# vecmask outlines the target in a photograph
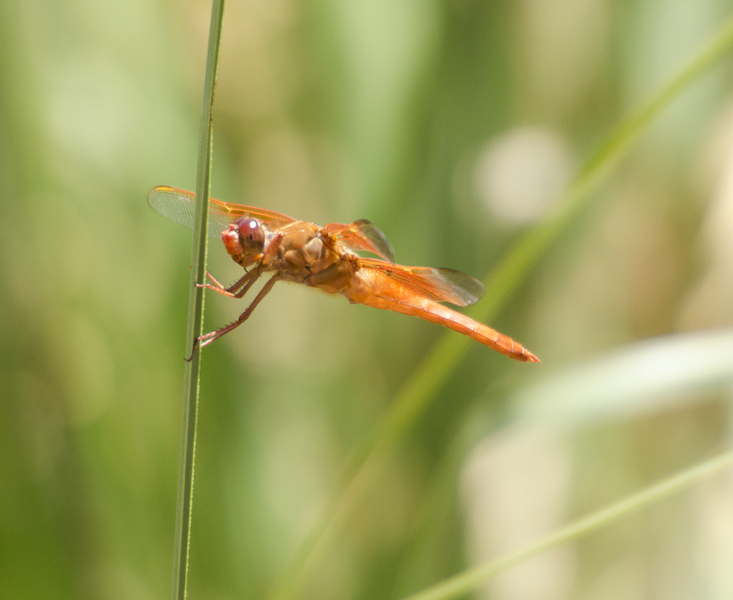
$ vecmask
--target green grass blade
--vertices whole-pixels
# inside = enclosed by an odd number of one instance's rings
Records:
[[[445,600],[458,597],[473,590],[479,585],[491,579],[501,572],[542,552],[564,543],[577,539],[651,504],[659,501],[723,470],[733,465],[733,451],[729,451],[699,465],[664,480],[577,521],[512,553],[498,559],[468,570],[409,597],[404,600]]]
[[[661,112],[697,78],[724,56],[733,46],[733,19],[731,19],[687,66],[651,99],[619,123],[599,150],[589,158],[560,202],[560,209],[547,221],[522,237],[485,279],[487,295],[471,316],[485,323],[493,318],[525,278],[536,262],[572,221],[592,200],[590,193]],[[339,515],[356,478],[365,465],[393,445],[422,413],[462,359],[473,340],[447,331],[426,356],[399,392],[391,408],[367,444],[358,451],[345,470],[326,511],[309,536],[300,552],[274,590],[272,598],[285,599],[293,596],[306,564]]]
[[[173,600],[183,600],[186,595],[193,488],[196,433],[201,353],[194,350],[194,342],[203,332],[204,289],[195,285],[205,282],[207,251],[208,213],[211,172],[211,161],[213,134],[213,107],[223,16],[224,0],[213,0],[203,99],[198,158],[196,191],[197,199],[193,239],[186,352],[187,357],[193,355],[191,360],[185,363],[184,393],[179,482],[176,521],[173,590]]]

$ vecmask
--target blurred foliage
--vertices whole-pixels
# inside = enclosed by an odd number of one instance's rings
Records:
[[[149,210],[145,195],[157,183],[192,189],[210,4],[30,0],[0,3],[0,276],[2,387],[0,413],[0,596],[10,598],[161,598],[170,593],[190,233]],[[519,365],[477,344],[399,446],[361,478],[358,491],[307,569],[302,598],[397,598],[518,545],[711,454],[730,442],[733,302],[733,113],[729,61],[724,61],[675,102],[607,181],[594,204],[546,255],[493,326],[519,340],[544,360],[541,365]],[[580,162],[602,143],[612,125],[674,75],[733,12],[731,0],[386,1],[231,0],[226,7],[215,120],[213,195],[321,223],[369,218],[389,236],[400,263],[450,266],[483,277],[526,228],[543,221]],[[349,453],[364,443],[441,329],[415,319],[354,306],[308,289],[283,284],[274,290],[246,326],[206,350],[203,359],[189,595],[193,598],[264,597],[290,563],[322,511]],[[716,479],[595,535],[517,569],[480,594],[493,598],[610,597],[729,598],[733,536],[730,481]],[[214,328],[239,314],[244,304],[208,295],[207,328]],[[238,277],[237,266],[213,243],[209,268],[224,281]]]

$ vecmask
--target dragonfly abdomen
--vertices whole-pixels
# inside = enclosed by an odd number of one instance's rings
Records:
[[[411,295],[402,294],[385,279],[385,285],[374,293],[349,297],[351,301],[373,307],[413,316],[447,327],[497,351],[513,359],[524,362],[539,362],[538,358],[519,343],[491,328],[465,315],[432,300]]]

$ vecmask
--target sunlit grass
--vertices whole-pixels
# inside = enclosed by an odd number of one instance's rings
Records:
[[[404,600],[446,600],[458,597],[473,590],[479,585],[490,580],[501,572],[514,566],[540,553],[565,543],[578,539],[633,513],[687,488],[730,467],[733,462],[733,451],[730,451],[651,486],[607,507],[574,522],[514,552],[482,565],[467,570],[421,592],[409,596]]]

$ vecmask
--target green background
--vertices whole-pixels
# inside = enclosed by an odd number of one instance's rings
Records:
[[[191,233],[148,208],[147,191],[160,183],[193,190],[210,5],[206,2],[6,1],[0,4],[0,592],[3,598],[161,598],[170,595]],[[520,341],[544,361],[522,366],[475,343],[406,436],[365,474],[306,569],[297,597],[326,599],[397,598],[523,544],[573,519],[724,449],[729,442],[733,357],[733,107],[730,61],[725,60],[676,100],[593,194],[592,202],[541,258],[492,326]],[[483,278],[521,235],[558,209],[553,200],[617,122],[677,73],[733,12],[728,0],[527,0],[515,1],[427,0],[230,0],[226,7],[214,123],[213,197],[270,209],[320,224],[367,218],[387,233],[400,264],[452,267]],[[443,329],[420,320],[357,306],[296,285],[279,284],[245,326],[205,350],[202,365],[189,598],[263,598],[275,585],[322,513],[351,452],[365,443]],[[478,594],[488,598],[728,598],[733,587],[733,499],[729,481],[719,477],[527,565]],[[207,294],[206,329],[214,329],[236,318],[247,303]],[[208,268],[222,281],[234,281],[241,273],[214,239]],[[506,177],[517,193],[486,192]]]

